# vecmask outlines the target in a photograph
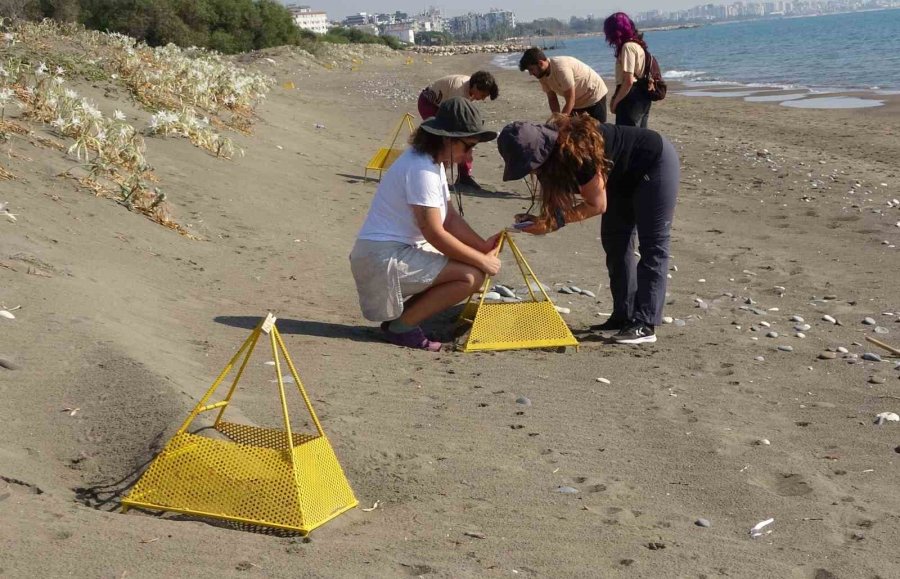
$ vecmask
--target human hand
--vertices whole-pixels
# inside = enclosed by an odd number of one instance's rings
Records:
[[[515,224],[513,226],[516,231],[520,231],[536,235],[542,235],[547,233],[551,230],[547,226],[545,220],[531,214],[525,213],[514,215]]]
[[[489,276],[495,276],[500,271],[501,265],[501,261],[493,251],[492,252],[485,254],[482,261],[481,269]]]
[[[499,241],[502,232],[498,232],[498,233],[488,238],[485,242],[482,249],[484,253],[494,252],[496,254],[495,250],[498,249]]]

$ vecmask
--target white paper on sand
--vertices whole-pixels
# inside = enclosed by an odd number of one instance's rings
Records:
[[[768,534],[772,532],[771,530],[765,532],[761,531],[767,526],[774,522],[774,518],[770,518],[756,524],[750,531],[751,538],[756,538],[765,534]]]

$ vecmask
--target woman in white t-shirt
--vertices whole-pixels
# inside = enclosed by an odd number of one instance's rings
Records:
[[[609,16],[604,23],[604,32],[607,43],[615,49],[616,62],[615,67],[615,78],[616,88],[609,110],[616,115],[615,125],[636,126],[646,129],[651,105],[650,97],[637,81],[644,76],[647,46],[633,21],[624,12],[618,12]]]
[[[485,240],[476,233],[450,203],[450,196],[445,167],[471,159],[472,149],[479,143],[495,139],[498,133],[486,129],[483,118],[471,102],[460,97],[444,100],[435,116],[422,123],[410,140],[411,145],[391,166],[382,178],[350,256],[351,268],[357,288],[361,310],[366,319],[383,322],[380,327],[389,343],[437,352],[442,344],[426,337],[419,324],[429,317],[454,305],[480,289],[486,275],[496,275],[501,267],[495,249],[499,233]]]

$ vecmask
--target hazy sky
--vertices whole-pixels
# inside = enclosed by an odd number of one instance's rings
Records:
[[[349,15],[361,12],[374,13],[389,13],[401,11],[411,14],[421,13],[429,6],[435,6],[442,9],[445,16],[449,17],[461,15],[470,12],[486,12],[492,8],[513,11],[519,20],[528,21],[544,17],[554,17],[566,21],[572,16],[584,17],[591,13],[598,18],[607,16],[615,11],[636,12],[654,9],[673,10],[687,8],[706,3],[702,0],[636,0],[631,2],[586,0],[556,0],[552,2],[530,0],[457,0],[453,2],[410,0],[281,0],[286,4],[308,5],[315,10],[323,10],[327,12],[329,20],[339,20]],[[722,0],[712,3],[726,3]]]

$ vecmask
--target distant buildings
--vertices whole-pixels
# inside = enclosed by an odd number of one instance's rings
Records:
[[[689,9],[676,11],[665,11],[655,10],[635,14],[636,22],[656,24],[733,20],[751,18],[812,15],[896,7],[900,4],[897,0],[781,0],[761,2],[736,2],[728,4],[702,4]]]
[[[503,33],[512,34],[516,24],[516,18],[514,12],[493,9],[486,13],[472,13],[452,18],[448,22],[449,30],[453,35],[461,37],[472,37],[497,33]]]
[[[369,32],[386,36],[392,36],[406,43],[414,43],[416,34],[427,32],[441,32],[446,30],[446,23],[439,8],[430,7],[420,14],[412,16],[402,12],[372,14],[363,12],[349,16],[340,23],[341,26],[360,29]]]
[[[291,5],[286,7],[292,15],[295,23],[299,28],[309,30],[317,34],[325,34],[328,30],[328,23],[326,11],[314,11],[308,6]]]

